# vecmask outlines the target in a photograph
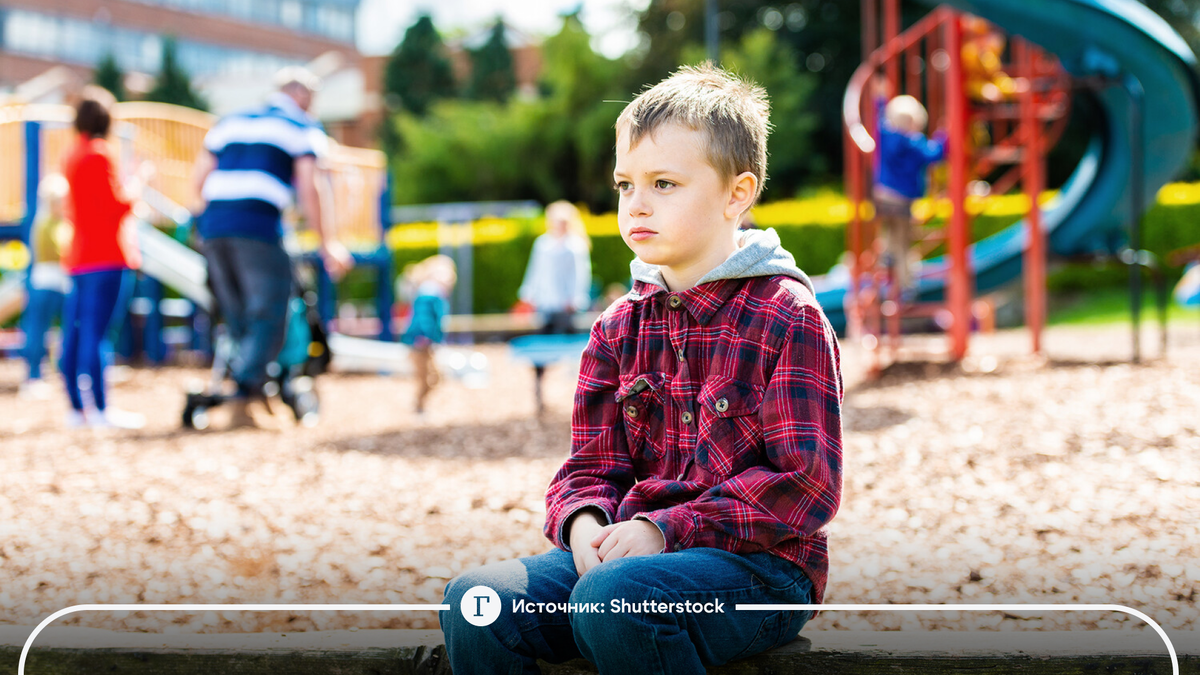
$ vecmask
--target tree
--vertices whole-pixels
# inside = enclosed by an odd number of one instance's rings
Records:
[[[105,54],[97,64],[93,74],[94,83],[110,91],[118,101],[124,101],[127,97],[123,82],[124,75],[111,52]]]
[[[812,137],[814,151],[825,159],[826,171],[839,172],[842,160],[841,103],[846,86],[861,57],[860,4],[857,0],[803,0],[796,2],[765,3],[758,0],[722,0],[718,21],[722,57],[749,32],[763,27],[775,33],[779,42],[790,45],[797,69],[816,74],[815,89],[808,98],[810,107],[817,115],[819,132]],[[660,80],[684,61],[684,48],[704,45],[704,0],[656,0],[639,14],[638,27],[644,38],[644,48],[640,53],[632,91]],[[928,7],[912,2],[903,4],[905,23],[928,11]],[[822,180],[837,180],[838,173],[821,175]]]
[[[794,197],[803,186],[806,179],[825,170],[826,159],[814,151],[813,135],[820,121],[810,99],[817,86],[817,76],[799,67],[793,49],[768,28],[759,28],[744,35],[738,44],[726,50],[723,62],[725,67],[765,88],[770,99],[772,130],[768,138],[769,155],[766,199],[784,199]],[[697,62],[703,59],[698,53],[693,58]]]
[[[154,85],[146,96],[146,100],[173,104],[207,111],[207,103],[192,89],[189,76],[177,62],[176,45],[174,38],[167,38],[163,41],[161,68]]]
[[[409,28],[387,62],[384,78],[384,90],[389,99],[389,109],[403,108],[419,116],[425,115],[430,105],[438,99],[449,98],[455,96],[455,83],[450,61],[447,55],[445,46],[429,15],[425,13]]]
[[[505,36],[505,26],[501,20],[497,20],[486,43],[477,50],[470,51],[472,70],[467,92],[468,97],[478,100],[506,101],[516,88],[515,74],[513,61]]]
[[[562,29],[542,44],[544,68],[539,86],[542,96],[533,100],[512,99],[505,102],[454,100],[434,105],[423,118],[402,109],[390,121],[404,152],[391,155],[395,179],[394,198],[398,204],[467,200],[534,199],[546,203],[560,199],[585,203],[594,211],[605,211],[615,206],[611,178],[614,155],[614,123],[628,97],[623,91],[623,65],[593,52],[589,37],[576,15],[564,16]]]
[[[1141,0],[1142,3],[1161,17],[1177,32],[1182,36],[1194,53],[1200,53],[1200,0]]]
[[[612,209],[615,198],[610,184],[614,157],[614,124],[628,95],[623,88],[624,71],[621,63],[610,60],[592,50],[590,37],[576,12],[563,17],[561,31],[543,42],[542,53],[544,66],[539,87],[545,96],[545,119],[542,125],[541,141],[551,162],[543,167],[548,173],[534,175],[539,182],[539,193],[546,202],[561,199],[586,203],[593,212]]]

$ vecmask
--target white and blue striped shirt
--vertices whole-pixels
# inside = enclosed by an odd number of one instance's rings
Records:
[[[203,238],[240,237],[276,242],[282,235],[281,213],[292,202],[295,159],[307,156],[321,157],[327,153],[329,141],[320,124],[305,112],[287,95],[277,92],[270,97],[266,105],[257,109],[224,117],[206,135],[204,145],[216,158],[216,168],[207,176],[201,194],[209,205],[200,220],[199,231]]]

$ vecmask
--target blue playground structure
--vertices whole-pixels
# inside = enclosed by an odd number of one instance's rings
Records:
[[[138,153],[139,158],[185,167],[177,176],[159,174],[165,191],[147,189],[144,199],[165,226],[157,227],[139,218],[136,234],[142,257],[135,293],[115,347],[127,359],[143,355],[152,363],[162,363],[174,347],[210,353],[208,313],[212,299],[207,287],[204,258],[187,246],[192,234],[191,214],[177,203],[190,187],[189,171],[209,120],[195,120],[197,113],[165,104],[119,104],[114,112],[122,158]],[[335,202],[334,212],[339,213],[337,235],[349,246],[357,267],[374,271],[377,278],[375,303],[380,320],[377,338],[386,341],[396,340],[390,319],[393,300],[393,261],[383,237],[390,224],[390,199],[383,156],[375,151],[337,147],[329,171]],[[19,220],[0,223],[0,240],[19,240],[28,250],[30,231],[36,212],[38,183],[49,170],[45,158],[58,156],[73,132],[69,129],[70,109],[60,106],[12,106],[0,110],[0,146],[4,151],[5,173],[0,190],[0,214],[19,213]],[[328,325],[336,314],[336,290],[315,252],[297,256],[316,270],[319,314]],[[0,293],[0,312],[19,313],[28,294],[28,281],[14,283],[28,274],[10,273]],[[168,288],[180,297],[168,297]],[[10,340],[16,348],[21,340]]]

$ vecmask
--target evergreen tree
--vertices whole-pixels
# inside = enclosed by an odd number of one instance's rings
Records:
[[[161,69],[153,87],[146,95],[146,100],[173,104],[207,111],[207,103],[192,89],[189,76],[177,62],[176,45],[174,38],[166,38],[163,43]]]
[[[430,15],[421,16],[406,32],[403,39],[392,54],[387,63],[384,76],[384,90],[389,100],[389,108],[402,108],[420,116],[424,115],[432,103],[438,99],[454,97],[455,85],[451,65],[442,39],[434,26]]]
[[[127,97],[123,82],[124,75],[111,52],[108,52],[98,63],[93,74],[94,83],[110,91],[118,101],[124,101]]]
[[[480,100],[507,101],[516,88],[515,74],[513,60],[505,38],[505,25],[498,19],[488,40],[481,48],[470,52],[472,71],[467,93],[470,98]]]

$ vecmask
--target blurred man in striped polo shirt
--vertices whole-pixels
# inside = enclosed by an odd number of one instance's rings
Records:
[[[265,411],[264,386],[268,380],[267,368],[282,347],[292,278],[289,258],[282,245],[282,213],[295,197],[307,226],[319,236],[321,257],[329,274],[337,279],[354,264],[349,252],[333,238],[332,226],[323,219],[324,180],[319,172],[330,141],[317,121],[307,113],[320,80],[304,68],[288,67],[277,74],[278,89],[261,108],[225,116],[208,132],[196,174],[205,208],[198,225],[212,285],[229,333],[237,346],[230,370],[238,390],[230,426],[255,426]]]

